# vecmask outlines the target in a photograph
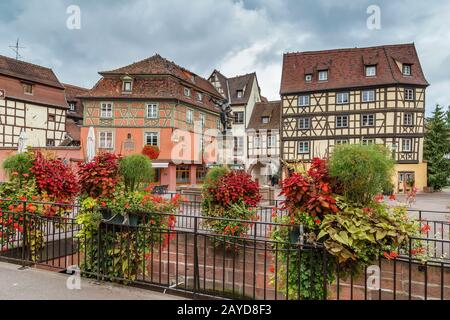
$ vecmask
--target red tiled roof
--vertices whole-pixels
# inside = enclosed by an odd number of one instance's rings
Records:
[[[67,115],[68,117],[83,118],[83,111],[82,104],[78,96],[85,94],[89,91],[89,89],[64,83],[66,100],[68,102],[75,102],[75,112],[68,110]]]
[[[74,120],[70,118],[66,118],[66,131],[69,136],[74,140],[76,141],[80,141],[80,135],[81,127],[76,124]]]
[[[269,102],[260,102],[255,104],[247,129],[264,130],[275,130],[280,128],[281,106],[281,101],[271,101]],[[269,122],[266,124],[262,123],[262,117],[269,117]]]
[[[219,71],[214,69],[210,77],[214,74],[216,75],[223,90],[223,94],[225,98],[229,101],[231,105],[238,105],[247,104],[250,97],[251,91],[253,84],[254,79],[256,79],[256,74],[255,72],[243,75],[228,78]],[[237,90],[243,90],[244,94],[241,98],[237,97]]]
[[[38,83],[55,87],[60,88],[64,88],[56,76],[51,69],[41,66],[18,60],[3,56],[0,55],[0,74],[17,78],[27,81]]]
[[[400,84],[427,86],[428,83],[424,76],[414,44],[400,44],[361,48],[355,48],[293,53],[284,54],[280,93],[284,94],[314,91],[379,85]],[[396,62],[401,63],[412,64],[412,76],[403,75]],[[377,65],[376,77],[365,77],[365,65],[373,65]],[[319,82],[317,78],[317,71],[328,68],[328,80]],[[305,74],[312,73],[312,81],[306,83]]]

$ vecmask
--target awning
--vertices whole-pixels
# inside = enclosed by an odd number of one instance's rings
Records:
[[[167,162],[153,162],[152,164],[152,168],[167,168],[169,167],[169,163]]]

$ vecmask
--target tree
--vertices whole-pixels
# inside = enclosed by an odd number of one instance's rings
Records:
[[[132,154],[121,159],[119,165],[119,172],[123,177],[125,186],[125,190],[133,192],[137,190],[142,183],[152,181],[154,174],[151,161],[148,157],[141,154]]]
[[[428,162],[428,186],[432,187],[436,190],[440,190],[448,184],[448,180],[450,177],[450,160],[448,156],[450,153],[450,118],[449,111],[444,112],[441,106],[437,105],[431,117],[427,119],[425,129],[424,152],[424,157]]]

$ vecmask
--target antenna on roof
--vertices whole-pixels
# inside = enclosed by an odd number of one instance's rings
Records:
[[[16,60],[18,60],[22,57],[19,52],[20,48],[21,49],[26,47],[23,47],[19,46],[19,38],[17,38],[16,45],[12,46],[9,46],[9,48],[10,48],[15,52],[16,56]]]

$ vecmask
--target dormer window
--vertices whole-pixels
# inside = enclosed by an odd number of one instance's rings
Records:
[[[203,94],[198,92],[197,95],[197,100],[201,102],[202,100],[203,102]]]
[[[262,123],[264,124],[268,124],[269,122],[269,117],[265,116],[264,115],[261,119]]]
[[[311,82],[312,80],[312,74],[306,74],[305,77],[305,81],[307,82]]]
[[[318,80],[321,81],[327,81],[328,79],[328,70],[322,70],[318,72]]]
[[[68,103],[69,107],[69,111],[74,112],[75,112],[76,104],[75,102],[70,102]]]
[[[367,77],[371,77],[376,76],[376,65],[368,65],[366,66],[365,67],[365,76]]]
[[[192,96],[191,95],[191,90],[188,88],[184,88],[184,95],[188,97]]]
[[[127,93],[131,93],[132,91],[132,86],[133,80],[132,78],[128,76],[124,76],[122,79],[122,92]]]
[[[237,98],[242,98],[243,96],[243,90],[237,90]]]
[[[23,83],[23,87],[24,91],[25,94],[32,95],[33,93],[33,85],[28,83]]]
[[[411,74],[411,66],[412,68],[411,64],[403,64],[402,67],[402,71],[403,75],[410,76]]]

